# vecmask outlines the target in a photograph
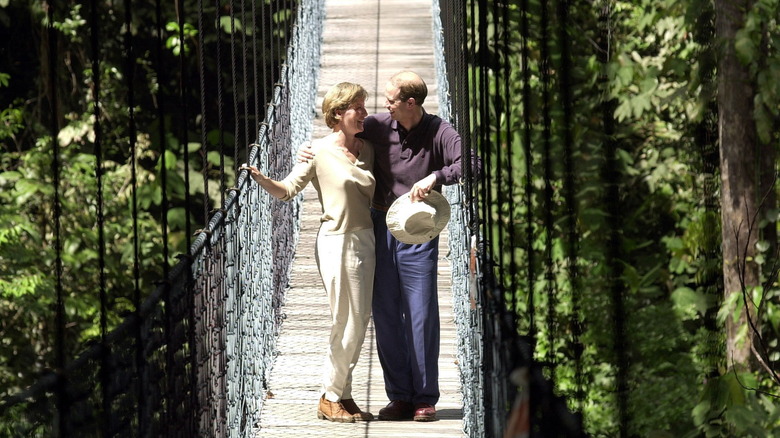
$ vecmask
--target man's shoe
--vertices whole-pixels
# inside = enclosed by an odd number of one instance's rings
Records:
[[[414,421],[428,422],[429,421],[436,421],[436,411],[434,406],[426,403],[415,403]]]
[[[333,422],[350,423],[354,423],[355,419],[344,407],[341,402],[332,402],[326,399],[324,395],[320,398],[317,415],[319,419],[325,419]]]
[[[355,403],[354,399],[342,399],[341,403],[348,413],[350,413],[356,421],[371,421],[374,417],[371,413],[362,411]]]
[[[411,403],[399,400],[393,400],[384,408],[379,411],[379,420],[386,420],[395,421],[412,419],[414,415],[414,408]]]

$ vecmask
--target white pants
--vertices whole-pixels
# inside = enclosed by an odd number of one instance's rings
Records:
[[[375,240],[373,228],[342,234],[328,235],[320,231],[317,238],[315,255],[325,290],[329,298],[331,314],[331,331],[323,373],[322,392],[328,400],[333,402],[352,398],[352,372],[358,360],[371,314],[375,265]]]

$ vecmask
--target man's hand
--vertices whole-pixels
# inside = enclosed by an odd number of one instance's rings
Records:
[[[410,201],[415,202],[425,199],[436,184],[436,174],[431,174],[426,177],[413,185],[410,191]]]
[[[302,143],[298,149],[297,158],[298,162],[305,163],[315,158],[315,154],[313,151],[311,146],[311,142],[306,142]]]

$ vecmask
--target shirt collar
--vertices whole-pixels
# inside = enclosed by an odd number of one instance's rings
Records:
[[[429,116],[423,107],[422,112],[422,117],[418,125],[413,128],[412,131],[416,130],[420,126],[427,122]],[[391,129],[398,131],[402,130],[408,133],[404,127],[399,124],[397,120],[391,118]]]

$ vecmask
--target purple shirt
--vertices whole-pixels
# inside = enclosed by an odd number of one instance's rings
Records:
[[[374,173],[376,184],[373,202],[376,207],[384,209],[390,206],[395,199],[408,192],[414,184],[432,173],[436,175],[437,180],[435,190],[441,191],[441,185],[450,185],[458,182],[461,176],[461,138],[455,129],[447,122],[435,115],[428,114],[423,109],[423,117],[419,124],[409,132],[387,113],[370,116],[364,120],[364,131],[358,135],[373,143],[375,152]]]

